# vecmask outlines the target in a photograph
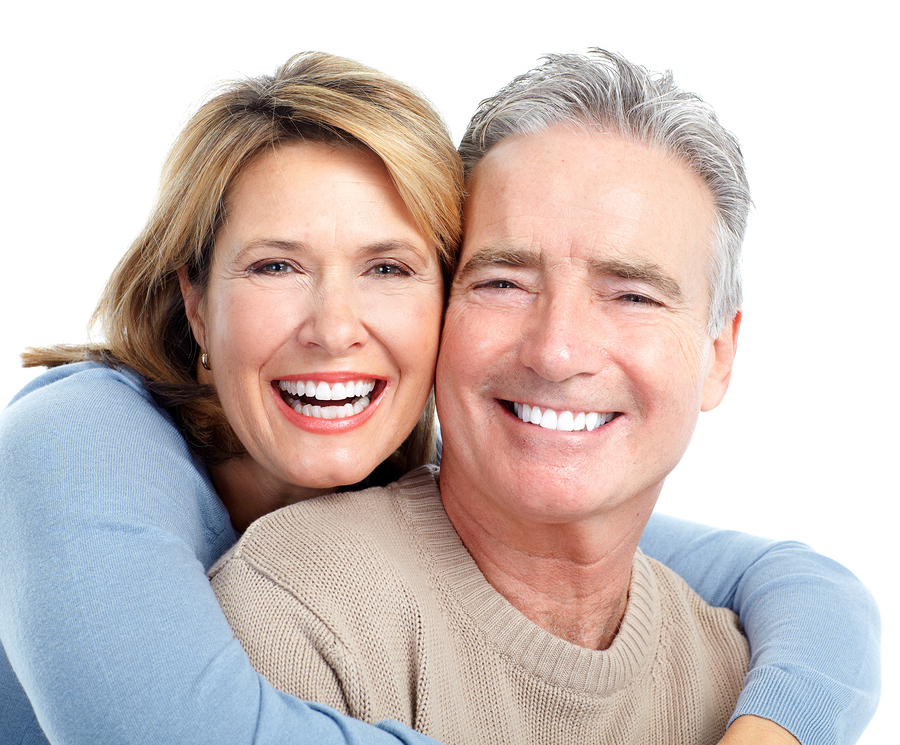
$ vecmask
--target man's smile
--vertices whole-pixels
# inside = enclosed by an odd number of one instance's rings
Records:
[[[608,412],[602,413],[565,410],[561,411],[517,402],[505,402],[507,406],[521,421],[549,429],[560,431],[591,431],[605,425],[618,415],[618,412]]]

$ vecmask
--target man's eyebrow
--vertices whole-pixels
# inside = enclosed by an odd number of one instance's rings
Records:
[[[637,260],[627,260],[605,258],[601,259],[593,259],[589,262],[592,273],[605,276],[619,277],[625,279],[638,280],[658,289],[672,300],[680,303],[685,301],[685,296],[678,282],[659,267],[656,263]]]
[[[479,250],[457,271],[455,281],[463,281],[472,274],[487,267],[526,268],[538,268],[541,264],[541,257],[537,251],[497,246],[490,246]]]
[[[635,280],[646,283],[662,292],[673,301],[680,303],[685,301],[685,296],[678,282],[659,267],[655,262],[610,258],[593,258],[588,261],[590,272],[595,275]],[[529,269],[538,268],[543,264],[539,251],[498,246],[490,246],[480,250],[465,263],[457,273],[456,281],[463,281],[472,274],[487,267],[525,268]]]

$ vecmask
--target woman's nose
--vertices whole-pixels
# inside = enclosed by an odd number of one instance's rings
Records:
[[[304,346],[315,346],[332,356],[338,356],[365,344],[369,337],[364,317],[365,309],[350,288],[322,288],[305,315],[298,333],[298,339]]]

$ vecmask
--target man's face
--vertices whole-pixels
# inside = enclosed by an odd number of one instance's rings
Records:
[[[438,362],[436,393],[444,441],[441,486],[446,499],[472,510],[490,509],[518,521],[561,524],[636,506],[637,497],[649,512],[666,476],[686,449],[700,410],[714,408],[723,396],[730,373],[739,318],[715,341],[705,331],[709,294],[707,268],[715,218],[712,198],[703,182],[682,163],[654,149],[607,134],[589,134],[556,127],[540,134],[508,138],[492,149],[473,171],[465,217],[465,238],[459,270],[452,287]]]

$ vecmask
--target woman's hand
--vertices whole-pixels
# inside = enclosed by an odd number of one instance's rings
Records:
[[[789,732],[770,720],[750,715],[745,715],[737,718],[731,725],[718,745],[800,745],[799,741]]]

